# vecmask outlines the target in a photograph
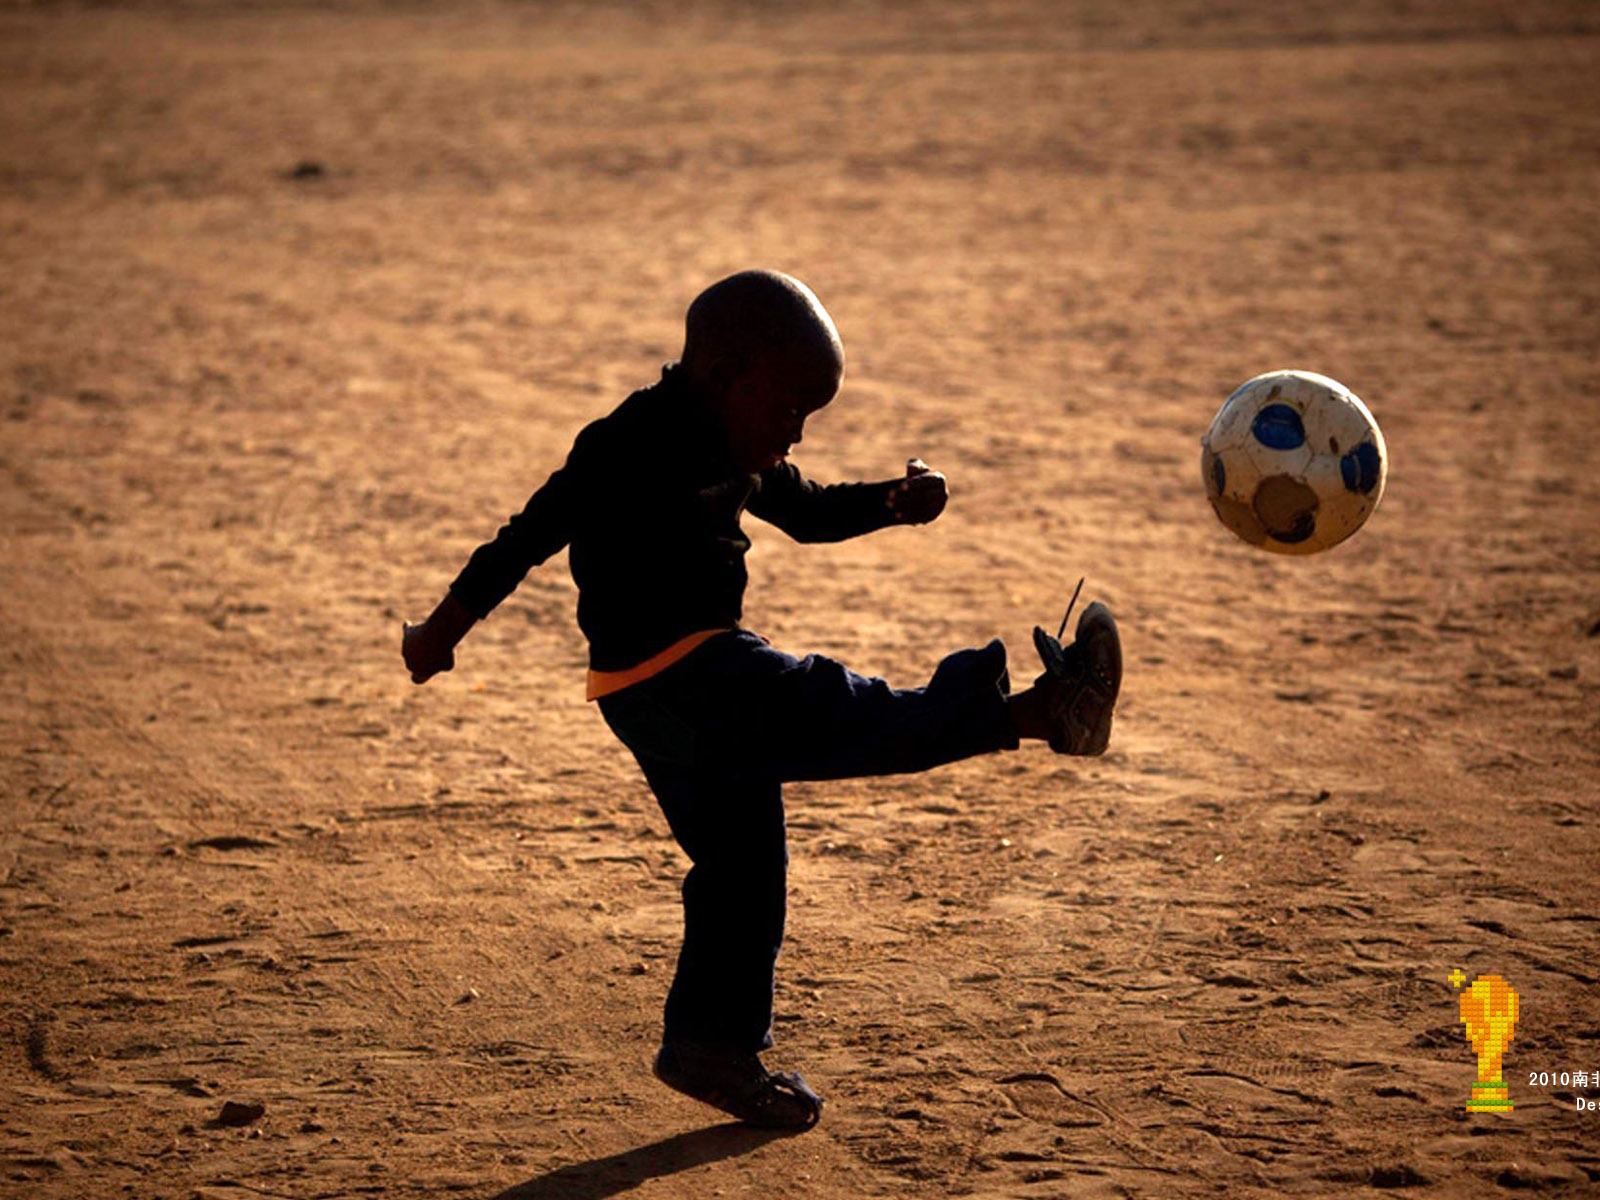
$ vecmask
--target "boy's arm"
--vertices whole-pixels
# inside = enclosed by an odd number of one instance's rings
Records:
[[[474,620],[482,620],[515,590],[530,570],[561,550],[571,538],[571,522],[577,500],[570,459],[568,465],[554,473],[529,499],[522,511],[510,517],[492,540],[477,547],[451,584],[448,591]]]
[[[483,619],[518,586],[529,570],[545,561],[570,541],[573,516],[582,500],[579,481],[587,476],[585,464],[591,453],[587,429],[577,440],[566,464],[532,495],[521,512],[511,517],[492,539],[475,550],[434,611],[420,625],[404,625],[401,652],[414,683],[422,683],[435,674],[454,668],[454,647],[478,620]]]
[[[931,470],[920,459],[909,460],[904,478],[890,481],[822,486],[804,478],[794,467],[784,463],[761,474],[761,485],[747,506],[750,512],[778,527],[799,542],[827,542],[844,540],[895,524],[920,524],[936,519],[948,501],[948,484],[943,474]]]

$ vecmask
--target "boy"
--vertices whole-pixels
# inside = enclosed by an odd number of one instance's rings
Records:
[[[945,657],[924,689],[896,690],[817,655],[796,660],[738,625],[746,577],[741,514],[747,510],[803,542],[838,541],[891,525],[931,522],[948,502],[946,478],[913,458],[902,479],[820,487],[785,461],[809,416],[835,398],[843,373],[843,349],[830,316],[803,283],[772,271],[746,271],[711,285],[689,308],[683,356],[658,381],[579,433],[568,459],[490,541],[476,550],[427,621],[403,631],[403,656],[415,683],[452,668],[455,643],[517,586],[528,570],[567,545],[578,594],[577,619],[591,646],[588,693],[617,737],[633,752],[691,866],[682,886],[685,932],[653,1070],[664,1083],[756,1126],[807,1129],[820,1117],[821,1100],[797,1074],[768,1074],[757,1055],[771,1046],[773,973],[785,923],[786,855],[782,783],[912,772],[1041,738],[1060,754],[1103,754],[1122,673],[1116,624],[1102,604],[1089,605],[1068,648],[1036,628],[1034,640],[1047,668],[1032,688],[1012,695],[1001,641]]]

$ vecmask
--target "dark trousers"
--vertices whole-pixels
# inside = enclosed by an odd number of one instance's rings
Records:
[[[683,883],[684,940],[665,1010],[664,1039],[696,1041],[752,1051],[770,1047],[774,968],[784,932],[787,858],[782,783],[910,773],[1018,744],[1005,704],[1009,686],[1003,643],[955,652],[941,662],[926,687],[904,690],[855,674],[834,660],[814,655],[799,659],[776,650],[752,633],[737,631],[712,638],[662,674],[598,701],[607,723],[635,755],[678,842],[693,863]]]

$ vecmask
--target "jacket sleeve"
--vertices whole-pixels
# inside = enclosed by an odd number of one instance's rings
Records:
[[[747,510],[777,527],[799,542],[807,543],[839,541],[869,533],[895,523],[886,499],[897,481],[819,485],[803,477],[798,470],[786,462],[760,473],[758,488],[748,501]]]
[[[540,565],[570,542],[575,524],[595,470],[596,425],[588,427],[577,438],[565,464],[534,492],[520,512],[510,517],[492,540],[478,547],[450,586],[450,591],[480,621],[514,591],[532,567]]]

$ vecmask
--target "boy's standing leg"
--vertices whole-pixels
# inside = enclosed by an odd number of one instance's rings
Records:
[[[663,1041],[720,1045],[751,1055],[770,1047],[774,968],[783,939],[786,908],[787,849],[781,783],[735,770],[701,770],[639,758],[642,768],[674,835],[692,863],[683,883],[684,935],[674,980],[665,1004]]]
[[[687,765],[634,750],[674,834],[692,863],[683,883],[684,938],[664,1013],[663,1040],[653,1067],[657,1076],[671,1087],[758,1126],[795,1130],[810,1128],[819,1118],[823,1101],[797,1074],[767,1072],[757,1055],[771,1045],[774,972],[784,933],[788,860],[781,783],[768,775],[727,766]]]

